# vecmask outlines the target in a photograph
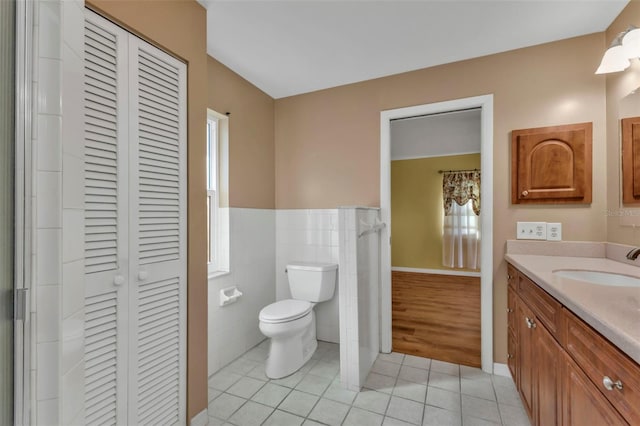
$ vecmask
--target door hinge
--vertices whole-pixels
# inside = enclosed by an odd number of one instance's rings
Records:
[[[27,311],[27,303],[28,289],[24,288],[20,289],[15,289],[14,306],[14,320],[26,321]]]

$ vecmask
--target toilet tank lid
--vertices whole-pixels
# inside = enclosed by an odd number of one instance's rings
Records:
[[[336,270],[338,267],[338,265],[333,263],[311,262],[293,261],[295,262],[291,262],[287,265],[287,269],[299,270],[314,271],[325,271]]]

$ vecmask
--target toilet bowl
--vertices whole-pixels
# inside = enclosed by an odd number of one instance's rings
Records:
[[[292,374],[300,368],[311,358],[317,347],[315,313],[313,309],[316,303],[331,299],[334,293],[337,265],[333,264],[296,262],[287,265],[288,279],[293,299],[282,300],[271,304],[261,310],[259,316],[259,329],[271,342],[269,353],[264,373],[271,379],[278,379]]]
[[[317,347],[317,342],[315,338],[315,316],[310,302],[288,299],[269,305],[260,312],[259,328],[262,333],[271,340],[269,355],[266,362],[265,373],[269,378],[275,379],[287,376],[295,372],[310,359]]]

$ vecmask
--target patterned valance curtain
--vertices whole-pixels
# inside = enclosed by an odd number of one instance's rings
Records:
[[[443,200],[445,215],[452,215],[452,203],[455,201],[458,205],[463,206],[470,201],[472,202],[472,210],[478,217],[480,213],[480,204],[481,198],[480,193],[481,179],[481,175],[480,171],[457,171],[455,172],[444,172],[443,179]]]
[[[461,171],[459,172],[445,172],[443,178],[443,205],[445,215],[443,219],[443,265],[452,268],[462,268],[476,270],[480,268],[480,243],[481,239],[479,213],[480,215],[480,171]]]

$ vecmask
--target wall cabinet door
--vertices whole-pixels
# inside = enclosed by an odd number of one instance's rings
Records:
[[[591,203],[592,195],[592,122],[579,124],[519,130],[512,131],[512,203]]]
[[[622,172],[623,204],[636,204],[640,203],[640,117],[631,117],[621,119],[622,133]]]
[[[92,12],[86,11],[85,33],[85,292],[86,320],[85,423],[93,424],[185,424],[186,295],[186,65]]]
[[[620,425],[628,425],[615,409],[590,381],[573,360],[568,355],[563,354],[562,359],[563,370],[562,377],[563,381],[562,394],[563,420],[562,424],[568,426],[601,425],[613,426]]]

